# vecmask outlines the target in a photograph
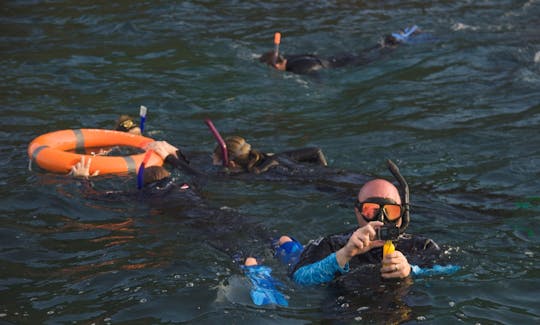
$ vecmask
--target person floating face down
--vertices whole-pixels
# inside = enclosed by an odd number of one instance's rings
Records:
[[[152,150],[160,156],[164,162],[175,168],[181,169],[191,175],[201,175],[199,171],[193,168],[189,165],[189,161],[178,148],[165,141],[152,141],[145,148],[145,150]],[[73,165],[69,173],[69,175],[76,177],[86,178],[99,175],[99,170],[95,171],[92,175],[89,172],[92,159],[91,157],[86,158],[82,156],[80,161]],[[143,182],[145,185],[162,179],[170,176],[170,173],[164,167],[156,166],[156,168],[150,167],[145,168],[145,171],[143,175]]]
[[[94,189],[90,181],[83,181],[85,195],[93,199],[110,200],[134,199],[134,193],[138,197],[142,194],[145,199],[148,199],[150,204],[162,208],[166,208],[171,205],[178,207],[188,207],[205,206],[204,201],[198,189],[201,179],[197,178],[190,178],[189,183],[183,182],[178,182],[164,166],[149,166],[143,169],[142,179],[137,178],[137,187],[133,187],[134,190],[129,191],[109,191],[101,192]],[[197,170],[192,169],[180,150],[165,141],[155,141],[148,144],[145,148],[147,150],[152,150],[161,157],[169,167],[180,169],[188,175],[200,176]],[[99,170],[92,175],[89,174],[91,162],[91,157],[82,156],[81,161],[74,165],[70,174],[76,177],[87,179],[91,176],[98,176]],[[183,204],[178,205],[179,201]]]
[[[349,53],[337,55],[326,58],[322,58],[313,54],[282,55],[271,51],[263,54],[259,57],[259,61],[273,67],[278,70],[282,71],[286,71],[298,74],[311,74],[323,69],[336,68],[347,66],[355,66],[368,64],[383,57],[401,44],[409,41],[412,37],[417,35],[421,32],[417,26],[413,26],[397,33],[393,33],[385,36],[375,45],[362,50],[358,53]]]
[[[265,153],[252,149],[250,144],[243,138],[239,136],[230,136],[225,139],[225,143],[227,148],[228,162],[228,169],[233,172],[247,172],[257,174],[266,172],[270,169],[285,163],[283,158],[298,163],[303,163],[305,162],[318,164],[324,166],[328,166],[327,161],[321,149],[314,147],[310,147],[287,151],[277,154],[269,153]],[[212,157],[214,165],[223,165],[223,155],[222,148],[218,145],[215,149]]]

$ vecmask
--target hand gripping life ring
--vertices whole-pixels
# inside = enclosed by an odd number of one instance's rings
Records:
[[[82,151],[86,148],[117,146],[128,146],[143,149],[146,145],[154,140],[150,138],[117,131],[101,129],[76,129],[72,130],[61,130],[41,135],[34,139],[28,146],[28,153],[31,163],[35,163],[41,168],[48,171],[58,173],[68,173],[73,165],[80,161],[83,156],[92,159],[89,172],[92,174],[97,170],[102,174],[111,174],[136,173],[141,164],[145,158],[146,152],[128,156],[95,156],[76,153]],[[162,158],[152,151],[145,164],[145,167],[156,165],[160,167],[163,163]]]

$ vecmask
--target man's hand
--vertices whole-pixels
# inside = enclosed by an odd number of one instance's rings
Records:
[[[177,158],[178,158],[176,154],[178,148],[177,148],[170,144],[166,141],[154,141],[145,146],[145,150],[152,150],[158,154],[163,160],[165,160],[167,156],[172,154],[173,155]]]
[[[88,158],[88,159],[85,163],[85,156],[81,156],[81,161],[72,166],[71,170],[68,175],[70,175],[74,177],[84,177],[88,178],[89,176],[95,176],[99,175],[99,170],[95,171],[92,175],[90,175],[89,171],[92,159],[93,158]]]
[[[393,278],[403,278],[407,277],[410,273],[411,267],[406,258],[400,251],[395,251],[392,253],[388,254],[384,257],[382,261],[381,276],[386,279]]]
[[[375,247],[380,247],[384,245],[384,240],[375,240],[376,236],[376,229],[380,228],[384,224],[379,221],[372,221],[366,225],[356,230],[351,236],[348,241],[346,245],[336,252],[336,258],[340,267],[344,267],[347,262],[354,256],[365,253]]]

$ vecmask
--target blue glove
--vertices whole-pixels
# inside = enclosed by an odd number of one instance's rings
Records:
[[[403,32],[396,33],[392,33],[392,35],[397,41],[402,42],[406,42],[408,41],[410,36],[419,28],[417,27],[419,26],[415,25],[411,27],[406,27],[403,31]]]
[[[275,285],[282,285],[278,281],[274,280],[271,275],[271,268],[260,265],[256,265],[252,266],[241,266],[252,283],[253,287],[251,288],[250,295],[254,304],[259,305],[275,304],[283,306],[288,306],[288,302],[282,293],[278,291]]]
[[[449,275],[454,273],[458,271],[461,267],[456,265],[447,265],[443,266],[439,265],[435,265],[431,268],[420,268],[419,266],[415,265],[411,265],[411,270],[414,275],[419,276],[445,275]]]
[[[292,241],[291,242],[287,242],[281,245],[276,248],[275,256],[284,264],[289,266],[293,266],[297,263],[302,252],[303,248],[302,244],[295,239],[291,237]]]

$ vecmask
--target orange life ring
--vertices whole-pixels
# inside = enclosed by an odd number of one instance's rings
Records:
[[[144,149],[145,145],[155,140],[150,138],[117,131],[101,129],[76,129],[72,130],[61,130],[41,135],[36,138],[29,144],[28,153],[30,160],[35,163],[41,168],[48,171],[59,173],[68,173],[73,165],[80,161],[82,157],[92,158],[89,172],[92,174],[97,170],[102,174],[111,174],[136,173],[139,167],[145,158],[146,152],[139,154],[128,156],[95,156],[76,153],[86,148],[114,146],[129,146]],[[150,152],[148,159],[145,164],[146,167],[155,165],[160,166],[163,164],[162,158],[154,152]],[[74,151],[76,152],[68,152],[68,150]]]

